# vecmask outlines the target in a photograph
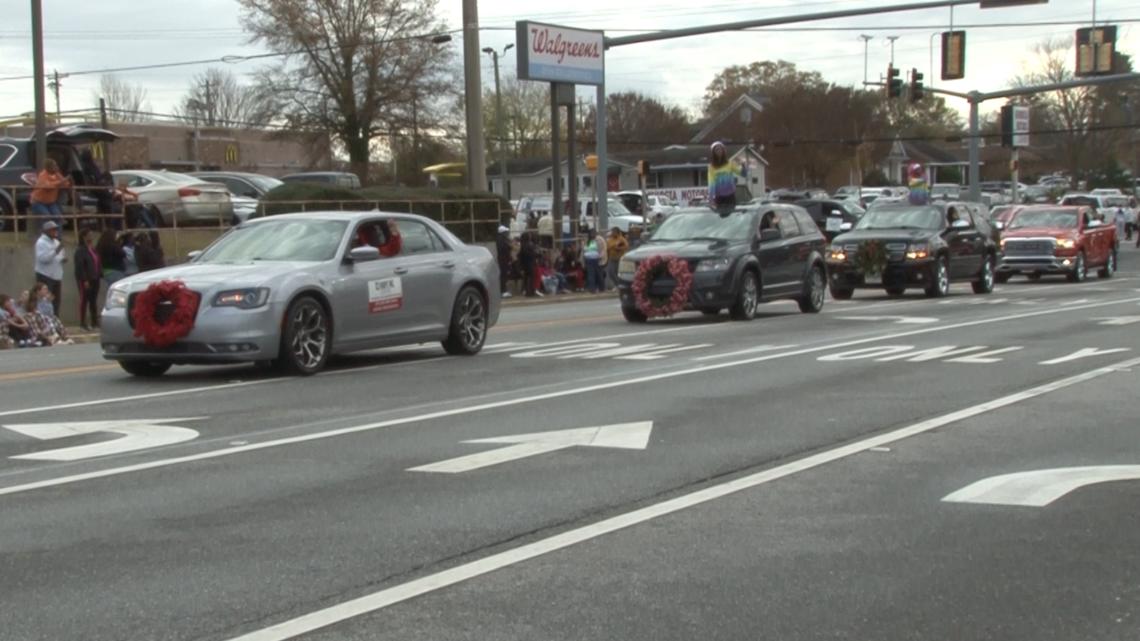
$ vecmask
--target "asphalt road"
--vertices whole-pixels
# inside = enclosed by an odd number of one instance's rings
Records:
[[[508,308],[481,356],[449,358],[434,344],[341,357],[328,372],[306,379],[276,377],[248,367],[176,368],[160,381],[131,380],[90,345],[0,353],[0,640],[104,640],[639,639],[1140,639],[1140,441],[1134,414],[1140,381],[1140,251],[1123,248],[1117,277],[1078,284],[1017,279],[985,297],[960,284],[945,301],[859,292],[851,302],[829,302],[822,315],[802,315],[792,304],[771,304],[750,324],[690,315],[637,327],[622,321],[614,299]],[[148,440],[146,424],[164,426],[168,441]],[[103,451],[129,442],[141,443],[133,453]]]

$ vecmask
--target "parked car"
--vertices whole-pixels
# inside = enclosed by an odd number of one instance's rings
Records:
[[[884,289],[889,295],[901,295],[907,288],[922,287],[928,297],[942,297],[948,294],[953,280],[970,280],[975,293],[986,294],[992,292],[997,258],[997,245],[988,222],[977,206],[959,202],[923,206],[901,205],[868,210],[852,231],[834,238],[828,257],[831,295],[838,300],[850,299],[857,288]],[[879,265],[868,265],[865,261],[876,260],[881,257]]]
[[[36,142],[34,138],[0,137],[0,228],[9,224],[14,213],[27,214],[31,189],[35,183],[38,163],[35,154]],[[88,125],[67,125],[50,129],[47,133],[47,155],[58,163],[63,173],[71,178],[76,185],[83,185],[84,179],[80,168],[79,153],[81,147],[101,142],[105,143],[115,141],[120,137],[111,131]],[[81,204],[94,205],[94,200],[80,193]],[[19,190],[12,187],[25,187]]]
[[[127,190],[136,196],[139,202],[156,212],[159,218],[155,223],[160,226],[206,224],[231,224],[234,220],[233,206],[229,192],[225,186],[181,173],[147,170],[117,170],[112,172],[116,186]]]
[[[309,183],[334,186],[349,189],[361,189],[361,183],[359,177],[355,174],[348,172],[305,172],[286,175],[281,177],[280,180],[286,183]]]
[[[833,195],[835,199],[841,199],[839,200],[850,198],[858,199],[859,197],[861,188],[857,185],[849,185],[838,188]]]
[[[666,196],[658,194],[650,194],[646,196],[649,206],[648,217],[652,218],[658,214],[669,215],[677,209],[676,203]],[[617,199],[633,214],[641,216],[647,215],[642,211],[641,200],[641,191],[623,191],[616,194]]]
[[[768,199],[773,202],[784,202],[791,203],[803,200],[822,200],[830,197],[826,190],[809,188],[803,189],[777,189],[768,194]]]
[[[826,283],[824,257],[825,239],[805,209],[789,204],[771,204],[757,207],[745,206],[726,216],[705,207],[683,209],[666,219],[640,247],[628,253],[619,263],[618,287],[623,315],[628,322],[645,322],[648,318],[637,306],[632,287],[639,263],[652,256],[661,255],[677,256],[686,261],[694,279],[686,308],[712,315],[727,307],[735,320],[753,320],[760,302],[778,299],[794,299],[804,313],[817,313],[823,308]],[[673,294],[677,282],[670,277],[661,277],[648,284],[649,295],[654,298],[667,298]]]
[[[954,183],[935,183],[930,190],[930,196],[931,200],[946,200],[944,201],[959,200],[961,197],[961,186]]]
[[[1071,282],[1080,282],[1086,279],[1088,268],[1099,268],[1098,275],[1102,278],[1110,278],[1116,270],[1118,240],[1115,227],[1096,218],[1089,206],[1057,206],[1044,205],[1022,207],[1012,218],[1003,231],[1002,244],[1003,255],[996,276],[998,282],[1007,282],[1014,274],[1023,274],[1036,281],[1044,274],[1065,274]]]
[[[202,171],[186,174],[211,182],[215,182],[225,185],[231,194],[235,216],[240,223],[256,215],[259,202],[268,192],[284,183],[279,179],[254,173],[214,171]]]
[[[827,199],[829,200],[804,200],[794,203],[806,210],[829,242],[840,233],[851,230],[866,211],[853,201]]]
[[[163,375],[173,364],[196,364],[254,362],[277,365],[289,372],[307,376],[322,370],[331,354],[403,344],[440,341],[448,354],[465,355],[478,354],[499,314],[498,269],[494,256],[484,247],[466,245],[437,222],[416,215],[373,212],[323,212],[259,218],[232,229],[184,265],[143,273],[117,282],[109,289],[101,326],[103,357],[118,362],[129,374],[148,377]],[[139,297],[151,284],[171,280],[182,280],[198,299],[193,326],[185,336],[169,347],[151,347],[136,335],[132,314]],[[377,247],[359,241],[388,221],[397,222],[403,244],[400,254],[383,259]],[[161,307],[154,320],[165,324]]]

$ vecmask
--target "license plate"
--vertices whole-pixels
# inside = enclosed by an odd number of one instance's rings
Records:
[[[865,274],[864,279],[865,284],[870,285],[881,285],[883,282],[881,273],[877,273],[873,274]]]

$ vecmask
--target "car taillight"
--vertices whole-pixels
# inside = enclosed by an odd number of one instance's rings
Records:
[[[37,177],[35,173],[31,172],[23,173],[20,177],[26,184],[30,186],[34,186],[36,182]]]
[[[178,188],[178,193],[180,197],[190,197],[197,196],[201,195],[201,190],[194,188],[184,188]]]

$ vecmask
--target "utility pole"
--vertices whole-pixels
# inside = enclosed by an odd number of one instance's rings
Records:
[[[60,80],[61,76],[57,70],[53,70],[53,79],[48,82],[48,86],[53,92],[55,100],[56,123],[59,124],[61,117],[60,94],[61,85]]]
[[[104,171],[108,173],[112,171],[111,155],[112,155],[111,149],[112,143],[108,142],[104,144],[104,158],[103,156]],[[104,98],[100,98],[99,102],[100,120],[101,126],[105,131],[108,127],[108,119],[106,106],[106,102]]]
[[[32,0],[31,4],[32,18],[33,60],[34,91],[36,168],[41,169],[47,156],[44,74],[42,1],[43,0]]]
[[[487,188],[486,180],[482,109],[482,88],[480,76],[480,65],[479,28],[477,0],[463,0],[462,11],[464,51],[466,126],[466,145],[468,188],[474,191],[481,191]]]
[[[211,84],[208,78],[204,81],[205,89],[205,96],[206,118],[207,125],[211,127],[215,126],[214,111],[214,107],[211,90]]]
[[[487,47],[482,51],[491,55],[493,60],[496,98],[496,135],[499,141],[498,145],[500,170],[501,194],[504,198],[509,199],[507,163],[506,144],[500,82],[499,53],[491,47]],[[515,45],[509,44],[503,48],[503,55]]]
[[[899,36],[887,36],[887,40],[889,41],[890,45],[890,62],[893,66],[895,59],[895,43],[899,38]]]
[[[868,70],[869,48],[869,43],[874,37],[866,34],[862,34],[858,37],[864,41],[864,75],[863,80],[865,85],[868,81]]]

